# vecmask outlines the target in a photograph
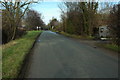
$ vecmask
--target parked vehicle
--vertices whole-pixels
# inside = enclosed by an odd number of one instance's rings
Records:
[[[99,29],[99,36],[101,40],[106,40],[110,35],[109,30],[107,26],[107,25],[103,26],[100,26]]]

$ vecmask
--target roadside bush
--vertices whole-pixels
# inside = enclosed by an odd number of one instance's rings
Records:
[[[18,28],[17,30],[16,37],[14,38],[19,38],[26,34],[26,29],[22,28]]]
[[[9,37],[11,36],[5,32],[7,31],[3,29],[2,32],[2,44],[5,44],[9,42],[10,41]],[[22,28],[18,28],[16,34],[15,39],[19,38],[26,34],[26,30]]]
[[[8,43],[7,42],[7,35],[3,29],[2,31],[2,44]]]

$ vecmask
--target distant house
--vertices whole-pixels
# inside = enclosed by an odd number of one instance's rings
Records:
[[[99,37],[104,38],[108,37],[110,35],[109,30],[107,26],[100,26],[99,29]]]

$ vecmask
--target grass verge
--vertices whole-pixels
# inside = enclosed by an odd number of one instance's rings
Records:
[[[120,47],[116,46],[118,45],[112,44],[103,44],[97,43],[96,46],[102,47],[116,52],[120,52]],[[88,40],[93,40],[94,38],[95,37],[89,36],[82,36],[71,34],[70,34],[63,32],[58,32],[61,34],[65,35],[65,36],[79,39]]]
[[[23,65],[23,60],[25,59],[25,55],[27,55],[27,54],[31,48],[36,38],[41,32],[42,31],[28,31],[27,34],[22,37],[23,38],[17,39],[6,44],[2,46],[2,78],[15,78],[18,76],[22,63]]]
[[[78,35],[70,34],[63,32],[59,32],[59,33],[64,35],[68,37],[76,38],[78,39],[91,40],[95,38],[91,36],[82,36]]]
[[[120,47],[116,46],[118,45],[112,44],[96,44],[97,46],[106,48],[107,49],[117,52],[119,51],[120,53]]]

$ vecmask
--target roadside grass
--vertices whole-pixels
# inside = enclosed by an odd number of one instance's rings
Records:
[[[100,44],[95,44],[100,47],[101,47],[114,51],[118,52],[119,51],[120,53],[120,47],[117,47],[119,46],[112,43],[106,44],[102,44],[98,43]]]
[[[73,38],[86,40],[91,40],[95,38],[91,36],[82,36],[78,35],[70,34],[63,32],[59,32],[59,33],[64,35],[68,37],[72,37]]]
[[[119,47],[117,45],[113,44],[108,44],[104,45],[104,47],[117,52],[120,51]]]
[[[28,31],[27,34],[22,37],[22,38],[14,40],[2,46],[2,78],[15,78],[18,76],[22,63],[23,65],[23,60],[25,59],[25,55],[28,53],[32,46],[36,38],[42,31]]]
[[[117,46],[117,45],[109,43],[108,45],[107,43],[105,44],[101,43],[103,44],[97,43],[96,46],[102,47],[110,50],[118,52],[119,51],[120,53],[120,47]],[[94,38],[95,37],[89,36],[82,36],[71,34],[70,34],[63,32],[59,32],[59,33],[68,37],[70,37],[78,39],[89,40],[93,40]]]

